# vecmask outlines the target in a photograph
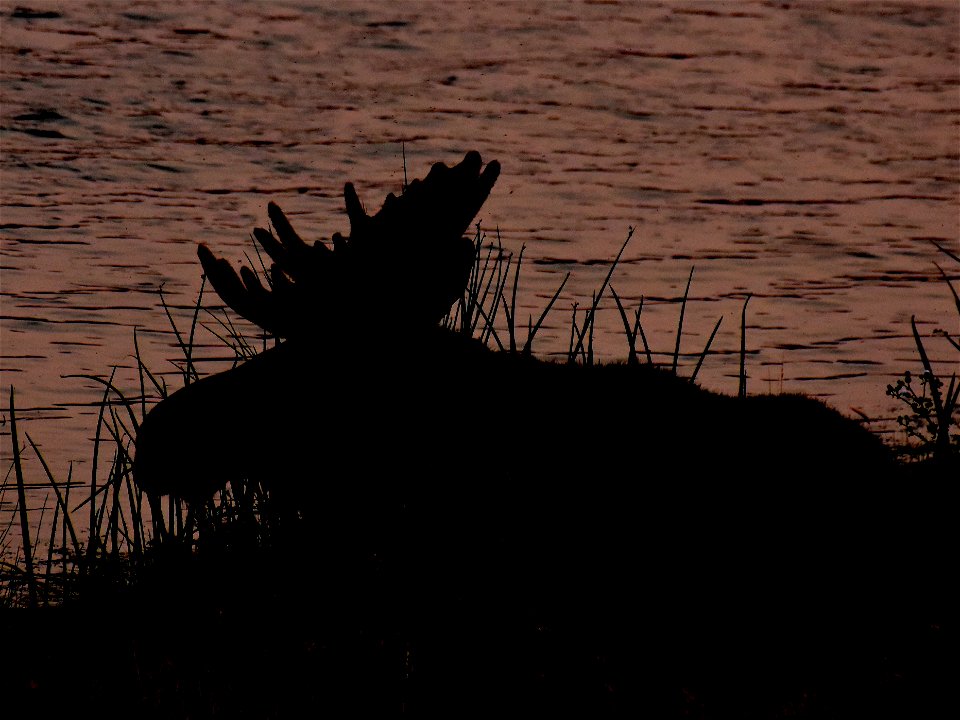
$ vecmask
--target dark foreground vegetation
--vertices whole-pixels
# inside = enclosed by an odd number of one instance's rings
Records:
[[[859,424],[804,396],[750,396],[743,373],[738,398],[705,391],[677,372],[682,310],[672,359],[654,366],[638,311],[628,312],[606,280],[585,312],[574,316],[567,362],[538,361],[531,350],[541,322],[517,323],[516,294],[520,266],[493,244],[458,242],[497,178],[472,153],[456,168],[438,167],[370,218],[348,186],[349,238],[335,237],[333,250],[303,244],[276,205],[269,208],[275,231],[255,233],[275,269],[238,276],[208,250],[200,251],[206,275],[228,306],[286,341],[256,356],[224,319],[224,338],[245,361],[229,372],[199,380],[193,363],[192,328],[181,336],[185,387],[148,412],[144,391],[168,392],[141,363],[141,398],[127,399],[107,380],[92,477],[79,504],[75,482],[59,483],[50,541],[36,538],[4,572],[4,602],[32,609],[1,614],[5,697],[33,716],[90,711],[101,717],[295,717],[332,713],[527,714],[628,714],[640,717],[943,717],[954,701],[957,598],[952,588],[956,559],[951,492],[956,482],[956,444],[950,436],[959,390],[938,380],[917,335],[923,374],[888,390],[908,403],[917,456],[908,463]],[[608,291],[621,311],[629,353],[623,364],[601,365],[592,356],[593,314]],[[405,296],[389,283],[409,253],[383,254],[384,237],[418,240],[421,290]],[[24,507],[19,435],[13,426],[16,484]],[[71,520],[83,513],[91,530],[82,543]]]

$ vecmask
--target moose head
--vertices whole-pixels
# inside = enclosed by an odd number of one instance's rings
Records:
[[[494,160],[484,167],[480,154],[472,150],[453,168],[437,162],[423,180],[413,180],[399,197],[391,193],[375,216],[368,215],[351,183],[343,189],[351,235],[333,234],[331,247],[319,241],[309,245],[297,234],[279,206],[270,202],[268,211],[275,233],[257,227],[253,234],[272,261],[268,290],[250,268],[243,266],[238,274],[226,259],[218,258],[202,243],[197,252],[205,273],[224,302],[241,316],[286,341],[236,368],[189,385],[158,404],[145,419],[138,436],[134,472],[139,486],[150,492],[196,499],[207,497],[226,481],[262,471],[286,468],[307,448],[318,451],[305,427],[319,434],[323,413],[331,412],[329,420],[342,429],[354,416],[354,440],[362,434],[359,414],[382,402],[392,389],[383,383],[383,348],[402,343],[430,344],[439,321],[463,294],[474,259],[474,243],[464,235],[499,177],[500,165]],[[315,456],[333,460],[329,447]]]

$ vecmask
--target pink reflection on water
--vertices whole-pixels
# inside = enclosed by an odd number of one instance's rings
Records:
[[[64,474],[67,460],[89,461],[99,387],[64,374],[106,374],[118,364],[117,383],[138,392],[132,352],[135,325],[147,363],[175,382],[177,349],[154,291],[162,283],[181,324],[188,322],[200,277],[193,244],[201,238],[239,261],[250,250],[249,230],[266,222],[266,202],[279,201],[309,238],[346,230],[339,190],[352,179],[370,209],[403,184],[402,141],[411,178],[474,147],[503,163],[505,173],[482,213],[483,226],[515,252],[527,244],[522,316],[537,315],[568,269],[573,275],[538,341],[542,353],[565,351],[572,302],[587,302],[631,225],[638,230],[613,281],[618,293],[633,308],[645,297],[644,328],[660,358],[672,351],[680,296],[691,266],[696,266],[683,346],[690,367],[719,315],[726,317],[699,378],[708,388],[736,392],[739,306],[748,292],[751,391],[799,391],[826,397],[835,407],[890,418],[897,409],[882,392],[887,382],[916,362],[908,320],[915,313],[925,334],[951,317],[952,301],[933,264],[943,260],[926,238],[959,249],[956,4],[655,3],[623,6],[501,3],[391,6],[373,2],[333,6],[139,2],[135,6],[69,4],[53,19],[3,18],[2,188],[2,384],[16,385],[27,423],[55,469]],[[621,359],[626,351],[615,306],[604,305],[596,344],[603,357]],[[931,339],[931,353],[949,375],[950,353]],[[218,340],[205,333],[203,353],[222,357]],[[0,458],[10,457],[7,436],[0,438]]]

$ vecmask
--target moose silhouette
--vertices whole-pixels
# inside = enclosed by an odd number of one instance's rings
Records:
[[[350,183],[344,189],[350,236],[333,235],[331,246],[303,242],[277,204],[267,206],[276,235],[258,227],[253,233],[272,261],[270,290],[245,266],[237,273],[202,244],[197,252],[211,284],[229,307],[285,341],[235,368],[194,382],[156,405],[144,420],[136,443],[135,478],[143,490],[195,500],[206,499],[228,482],[253,477],[269,485],[278,502],[341,537],[355,531],[372,537],[396,531],[396,523],[428,527],[449,521],[451,537],[470,533],[472,525],[496,518],[505,533],[532,533],[556,543],[583,542],[578,530],[634,526],[633,514],[657,507],[658,526],[677,506],[700,526],[711,526],[720,514],[729,526],[741,508],[751,508],[750,531],[769,520],[771,533],[790,538],[791,521],[818,516],[890,473],[890,454],[878,438],[817,400],[797,395],[730,397],[707,391],[654,366],[619,364],[596,366],[540,361],[524,353],[491,351],[478,340],[439,326],[440,319],[463,294],[474,258],[474,244],[464,235],[495,183],[501,167],[471,151],[453,168],[437,162],[423,180],[414,180],[399,197],[389,194],[379,212],[369,217]],[[771,502],[759,515],[753,508],[766,497]],[[421,511],[431,518],[411,521]]]
[[[318,481],[330,460],[350,447],[358,468],[371,461],[390,463],[406,456],[418,463],[455,461],[481,449],[471,446],[466,424],[496,423],[506,455],[500,473],[531,463],[525,482],[535,483],[562,469],[583,471],[585,479],[613,463],[637,463],[641,470],[673,466],[679,476],[732,474],[745,483],[792,477],[810,483],[827,475],[853,484],[889,463],[889,453],[877,438],[816,400],[794,395],[733,398],[712,393],[651,367],[613,365],[593,367],[537,361],[526,354],[493,352],[475,340],[437,326],[440,320],[463,294],[474,259],[474,244],[464,235],[497,180],[501,168],[495,160],[482,169],[480,154],[471,152],[454,168],[437,162],[423,181],[414,180],[399,198],[390,193],[377,215],[367,215],[351,183],[344,192],[351,236],[333,235],[331,246],[303,242],[277,204],[267,208],[277,236],[259,227],[253,233],[272,260],[270,291],[247,266],[238,274],[201,243],[197,251],[205,273],[225,303],[245,318],[286,341],[233,369],[198,381],[159,403],[147,416],[137,440],[135,476],[144,490],[190,498],[208,497],[226,482],[253,471],[311,470],[289,483],[305,494],[339,482]],[[389,447],[401,454],[394,457],[351,448]],[[529,447],[531,458],[521,459],[523,451],[509,445]],[[569,445],[569,452],[547,452]]]
[[[135,480],[145,492],[203,503],[226,484],[254,480],[263,484],[312,545],[309,563],[334,562],[323,581],[341,591],[364,572],[387,578],[388,604],[413,625],[421,647],[419,671],[437,696],[500,698],[510,684],[491,681],[492,665],[516,680],[533,673],[528,628],[565,626],[588,645],[597,638],[629,656],[640,626],[660,625],[662,648],[677,640],[679,628],[726,628],[719,644],[763,636],[763,620],[823,613],[825,592],[833,609],[861,607],[891,575],[912,565],[888,487],[896,478],[890,453],[877,437],[817,400],[798,395],[734,397],[714,393],[652,365],[617,363],[591,366],[540,360],[522,352],[493,351],[478,340],[439,325],[441,319],[465,291],[476,248],[465,234],[496,182],[501,166],[471,151],[453,168],[439,163],[370,217],[350,184],[343,191],[351,235],[309,245],[299,237],[277,204],[267,206],[274,232],[257,228],[254,235],[272,261],[269,290],[246,266],[239,273],[202,244],[197,252],[207,277],[228,307],[284,340],[235,368],[194,382],[155,405],[136,437]]]

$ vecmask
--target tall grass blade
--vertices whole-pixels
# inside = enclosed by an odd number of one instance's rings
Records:
[[[515,319],[516,313],[516,299],[523,254],[525,250],[525,243],[521,248],[516,265],[510,305],[509,310],[505,304],[504,309],[508,328],[509,340],[510,353],[516,353]]]
[[[940,251],[960,264],[960,256],[953,252],[945,248],[938,243],[934,240],[930,239],[930,242]]]
[[[572,314],[569,343],[567,357],[567,362],[569,363],[574,361],[574,336],[579,333],[576,320],[577,317],[578,303],[574,302],[572,306]]]
[[[742,309],[741,322],[740,353],[739,381],[738,390],[738,397],[743,398],[747,397],[747,377],[745,367],[746,344],[745,339],[746,315],[747,305],[752,296],[750,293],[746,298]]]
[[[934,263],[950,290],[953,296],[958,313],[960,315],[960,296],[950,281],[948,276],[938,264]]]
[[[635,313],[634,336],[639,332],[639,333],[644,349],[648,365],[653,365],[653,360],[651,351],[648,343],[640,320],[644,303],[644,299],[641,295],[640,304]]]
[[[595,292],[592,297],[592,302],[588,325],[588,327],[584,330],[589,333],[587,345],[586,364],[591,367],[594,363],[593,345],[595,322],[594,323],[595,312],[598,306],[598,299]]]
[[[139,431],[139,423],[133,409],[133,405],[125,396],[113,383],[113,378],[117,368],[115,366],[108,381],[94,375],[80,374],[76,374],[64,375],[65,378],[80,378],[87,379],[100,384],[107,389],[101,402],[101,406],[107,404],[108,395],[111,390],[116,394],[126,409],[135,432]]]
[[[612,263],[601,287],[594,295],[592,306],[585,319],[582,333],[573,354],[579,353],[583,348],[583,341],[588,329],[592,327],[599,302],[600,302],[604,292],[609,283],[610,279],[635,231],[635,227],[629,227],[627,236],[624,242]],[[592,331],[588,337],[592,338]]]
[[[164,521],[163,509],[160,496],[148,492],[147,499],[150,510],[151,523],[153,528],[153,535],[154,539],[158,539],[162,542],[167,538],[166,527]]]
[[[122,477],[120,466],[121,462],[120,453],[116,454],[113,476],[113,500],[110,517],[108,524],[108,528],[110,532],[112,547],[111,554],[115,561],[119,559],[120,550],[118,542],[118,534],[119,526],[118,519],[120,516],[120,493],[119,489],[121,485]]]
[[[484,286],[483,292],[476,304],[476,310],[478,311],[473,318],[470,330],[472,336],[475,332],[480,316],[480,312],[487,303],[492,287],[495,293],[499,291],[499,268],[495,273],[492,269],[488,275],[487,267],[492,258],[493,248],[491,244],[484,266],[484,270],[480,278],[480,285]],[[497,259],[493,261],[495,269],[503,263],[502,255],[498,255]]]
[[[9,403],[12,447],[17,486],[17,491],[21,529],[21,545],[23,553],[30,608],[36,608],[38,604],[37,583],[34,568],[25,490],[15,412],[14,389],[11,385]]]
[[[542,324],[549,313],[570,277],[569,271],[564,279],[531,329],[528,329],[528,337],[523,349],[524,354],[531,355],[533,341]]]
[[[683,323],[685,312],[685,308],[694,270],[692,266],[683,296],[681,306],[677,330],[675,347],[671,369],[671,373],[676,375],[680,350]]]
[[[479,294],[479,288],[482,284],[490,261],[491,254],[489,251],[483,263],[480,262],[483,235],[479,221],[476,225],[476,233],[474,243],[474,261],[471,267],[467,285],[467,292],[465,298],[461,295],[460,308],[460,332],[464,334],[472,334],[475,326],[475,308],[478,302]]]
[[[208,309],[206,311],[223,329],[228,339],[215,332],[211,331],[229,347],[233,350],[239,359],[247,359],[257,354],[244,335],[234,326],[233,322],[225,308],[221,308],[222,318],[216,313]],[[210,330],[209,326],[206,326]]]
[[[11,530],[14,522],[14,515],[12,512],[6,525],[0,533],[0,551],[4,550],[4,545],[6,538]],[[0,483],[0,500],[2,500],[8,486],[10,476],[14,474],[15,466],[12,461],[5,475],[2,483]],[[2,552],[0,552],[0,556],[2,556]]]
[[[193,370],[191,360],[191,350],[187,343],[183,338],[178,328],[163,294],[162,284],[158,291],[161,299],[161,303],[173,331],[178,344],[186,360],[186,365],[182,372],[184,380],[184,385],[188,385],[193,378],[190,372]]]
[[[167,388],[164,379],[158,380],[144,362],[140,353],[137,332],[137,328],[134,328],[134,336],[135,358],[137,362],[140,389],[141,403],[141,417],[145,417],[146,413],[146,405],[145,386],[144,375],[149,379],[154,389],[160,398],[163,399],[167,397]]]
[[[143,536],[142,509],[140,499],[135,493],[131,477],[131,473],[125,473],[125,482],[127,493],[127,500],[131,515],[131,522],[133,535],[132,550],[134,557],[139,558],[144,553]]]
[[[256,237],[252,232],[249,238],[257,256],[260,269],[259,273],[268,288],[273,290],[273,280],[272,273],[267,266],[260,249],[260,243],[256,241]],[[249,267],[254,268],[253,262],[249,262]],[[202,275],[202,279],[205,279],[205,275]]]
[[[493,326],[493,321],[487,314],[479,304],[476,309],[483,319],[489,331],[487,335],[487,339],[492,336],[498,348],[502,353],[505,349],[503,344],[498,334]],[[484,343],[486,341],[481,338]]]
[[[951,417],[957,403],[958,397],[960,397],[960,386],[957,386],[956,379],[956,374],[952,374],[951,377],[950,383],[945,395],[944,408],[945,415],[949,418]]]
[[[48,542],[47,558],[46,560],[44,586],[45,590],[44,595],[44,605],[50,605],[51,584],[50,580],[53,566],[53,553],[56,543],[56,539],[60,510],[60,504],[54,506],[54,515],[52,523],[50,538]]]
[[[628,364],[633,365],[638,363],[636,355],[636,329],[631,329],[624,306],[615,290],[611,284],[610,288],[615,301],[624,327],[624,331],[627,339],[629,352],[628,360]]]
[[[497,280],[492,309],[489,313],[489,317],[485,317],[486,326],[485,331],[480,338],[485,344],[493,334],[501,352],[504,346],[496,336],[495,323],[500,306],[506,307],[504,294],[506,283],[509,277],[509,272],[513,257],[504,253],[498,230],[498,249]]]
[[[69,517],[69,497],[72,484],[73,464],[72,460],[69,465],[67,482],[65,488],[63,501],[65,517]],[[65,523],[62,526],[61,548],[67,548],[67,527]],[[75,543],[76,551],[74,555],[75,561],[82,567],[79,561],[83,558],[80,550],[79,543]],[[67,570],[67,555],[65,551],[62,556],[62,574],[66,578]]]
[[[945,457],[949,452],[949,434],[950,416],[946,414],[940,388],[940,382],[933,370],[916,326],[915,316],[911,316],[911,327],[920,358],[924,368],[938,422],[938,429],[934,454],[938,457]]]
[[[693,372],[690,378],[690,383],[695,382],[698,373],[703,363],[705,358],[723,320],[723,315],[718,320],[700,356]]]
[[[141,411],[141,419],[146,416],[146,402],[144,372],[144,364],[141,359],[137,335],[137,327],[135,326],[133,330],[134,349],[135,351],[134,356],[137,362],[138,376],[140,393]]]
[[[48,466],[46,461],[38,447],[27,432],[25,433],[27,440],[33,449],[40,463],[43,470],[55,493],[57,500],[57,507],[62,509],[64,517],[64,522],[65,526],[69,532],[72,545],[75,553],[79,556],[81,552],[80,544],[72,522],[69,510],[60,488]]]

